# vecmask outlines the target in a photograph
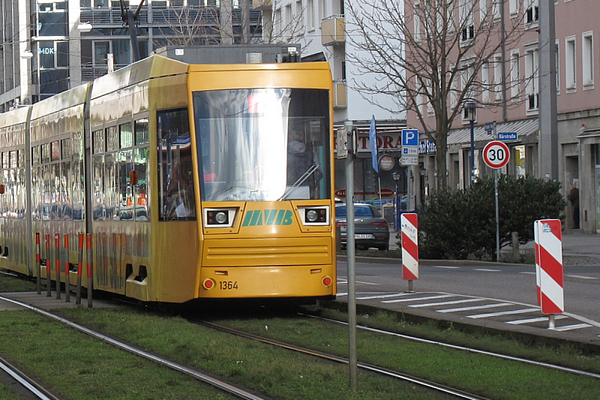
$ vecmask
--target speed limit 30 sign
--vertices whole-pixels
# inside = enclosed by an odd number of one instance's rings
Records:
[[[504,142],[500,141],[492,141],[487,143],[483,150],[483,155],[484,161],[488,166],[492,168],[497,169],[504,167],[508,162],[510,158],[510,151],[508,147]]]

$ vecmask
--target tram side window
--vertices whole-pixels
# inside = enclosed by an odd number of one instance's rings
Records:
[[[160,196],[160,220],[196,220],[196,210],[193,177],[193,165],[191,147],[188,113],[187,109],[177,109],[175,110],[159,111],[157,115],[158,127],[157,131],[158,139],[158,169]]]

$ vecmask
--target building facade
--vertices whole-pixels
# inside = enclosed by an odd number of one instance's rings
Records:
[[[446,159],[447,186],[460,189],[469,186],[472,164],[475,177],[492,175],[493,170],[484,164],[482,150],[487,142],[497,139],[505,140],[511,152],[509,164],[501,169],[501,173],[519,176],[527,175],[545,179],[555,179],[561,182],[566,197],[572,184],[579,187],[580,227],[584,233],[600,233],[600,98],[599,94],[600,66],[600,29],[594,16],[596,11],[600,12],[600,2],[589,0],[459,0],[451,2],[456,6],[451,12],[457,24],[461,24],[462,10],[469,10],[472,27],[466,29],[466,39],[485,20],[484,13],[494,13],[496,19],[510,26],[520,27],[519,38],[506,44],[477,71],[477,82],[487,82],[489,90],[482,86],[464,103],[455,106],[465,109],[460,117],[456,118],[448,137],[448,153]],[[549,74],[543,73],[546,61],[540,57],[540,17],[548,14],[540,13],[540,7],[553,7],[555,18],[551,23],[555,31],[555,56],[556,114],[550,115],[541,108],[540,88],[550,85]],[[433,146],[423,146],[418,171],[422,177],[415,189],[424,200],[435,188],[437,149]],[[553,134],[557,150],[554,154],[542,146],[542,136],[549,133],[544,122],[551,117],[556,121]],[[565,211],[566,229],[575,227],[573,205],[569,204]],[[558,176],[551,176],[543,166],[550,156],[557,165]],[[408,110],[407,122],[410,127],[421,129],[415,113]],[[405,0],[405,9],[412,10],[419,0]],[[467,111],[472,104],[476,107],[474,114]]]
[[[0,0],[1,24],[4,39],[0,61],[0,111],[5,111],[23,104],[32,104],[40,100],[74,87],[136,61],[129,28],[124,24],[120,1],[98,0],[40,0],[20,1]],[[261,14],[259,10],[242,10],[249,1],[191,0],[145,0],[140,8],[136,29],[140,59],[166,45],[200,45],[246,43],[259,42],[262,35]],[[141,0],[130,0],[122,3],[133,11],[137,10]],[[225,4],[229,5],[227,14],[223,10]],[[223,15],[231,15],[227,20],[222,19]]]

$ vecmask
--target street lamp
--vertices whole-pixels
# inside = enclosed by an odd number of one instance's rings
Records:
[[[399,194],[398,192],[399,188],[398,183],[400,179],[400,175],[397,170],[392,173],[392,176],[395,182],[395,191],[396,193],[394,225],[396,231],[398,231],[399,225],[400,205],[399,198]]]
[[[475,182],[475,169],[474,165],[475,153],[474,146],[475,148],[474,139],[474,123],[476,116],[476,102],[467,102],[464,108],[466,116],[469,121],[470,127],[470,141],[471,149],[470,172],[470,181],[472,186]]]

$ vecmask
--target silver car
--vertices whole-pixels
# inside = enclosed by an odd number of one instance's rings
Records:
[[[354,204],[355,220],[355,243],[357,248],[362,249],[367,249],[371,247],[375,247],[382,251],[389,249],[389,229],[388,224],[377,208],[366,204]],[[345,248],[347,240],[346,233],[347,229],[347,211],[346,204],[336,204],[336,225],[340,234],[342,247]]]

